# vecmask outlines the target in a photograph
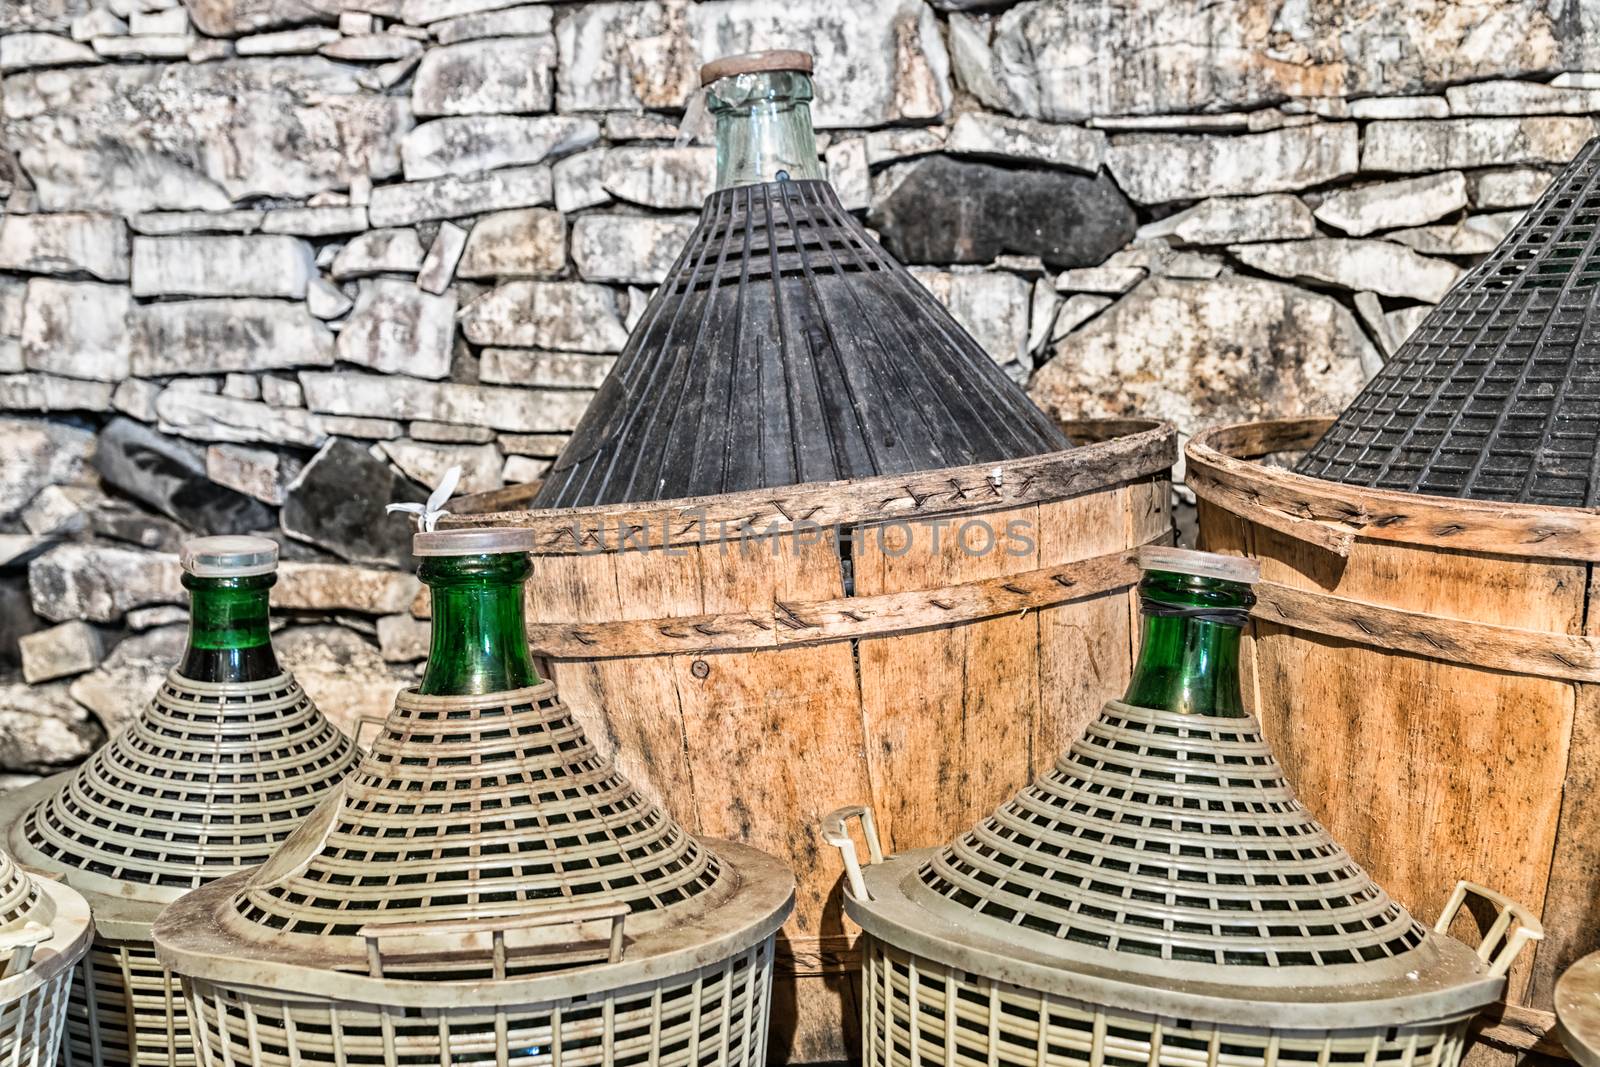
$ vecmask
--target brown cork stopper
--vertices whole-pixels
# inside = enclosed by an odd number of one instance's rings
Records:
[[[809,53],[797,50],[769,50],[721,57],[704,64],[700,69],[700,83],[703,88],[722,78],[744,74],[794,71],[811,74],[813,69],[813,58]]]

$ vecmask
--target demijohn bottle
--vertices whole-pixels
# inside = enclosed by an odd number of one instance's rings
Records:
[[[708,109],[715,119],[717,157],[716,190],[775,181],[824,180],[810,113],[813,92],[810,55],[799,52],[771,52],[729,57],[706,64],[702,71]]]
[[[1255,599],[1250,587],[1259,577],[1259,564],[1252,560],[1176,548],[1146,547],[1139,555],[1145,574],[1139,586],[1143,624],[1142,644],[1123,702],[1136,706],[1188,714],[1236,717],[1244,716],[1239,679],[1239,650],[1242,630]]]
[[[278,546],[269,539],[247,536],[220,536],[191,540],[183,545],[180,558],[183,569],[182,584],[190,593],[190,625],[187,646],[176,672],[191,681],[219,684],[264,681],[281,673],[271,642],[269,597],[276,580]]]
[[[509,691],[541,684],[527,643],[524,619],[524,584],[532,572],[526,536],[519,530],[484,529],[421,534],[416,537],[414,552],[421,559],[418,575],[430,590],[432,609],[430,648],[419,693],[430,696],[467,696]]]

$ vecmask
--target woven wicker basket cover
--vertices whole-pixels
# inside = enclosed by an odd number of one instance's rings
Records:
[[[1492,253],[1453,288],[1295,468],[1299,473],[1349,484],[1472,499],[1586,507],[1600,503],[1600,201],[1600,141],[1591,141]]]
[[[76,770],[31,790],[24,811],[0,804],[0,814],[12,818],[7,842],[23,863],[57,873],[81,891],[113,898],[119,917],[153,919],[155,907],[221,876],[264,862],[353,766],[359,753],[352,741],[324,717],[289,674],[254,683],[220,685],[191,681],[172,671],[143,713]]]
[[[1066,438],[923,287],[870,237],[825,181],[795,179],[716,191],[706,200],[699,225],[633,332],[622,355],[548,475],[535,506],[563,507],[717,494],[775,486],[935,469],[1046,453],[1070,447]]]
[[[195,893],[166,913],[157,929],[158,951],[183,953],[176,969],[192,974],[196,955],[212,961],[231,956],[307,969],[369,972],[363,926],[509,918],[586,905],[624,903],[630,959],[650,952],[650,935],[713,941],[730,934],[718,926],[718,909],[743,896],[738,912],[753,916],[738,933],[742,950],[774,932],[789,909],[794,881],[771,860],[761,856],[758,879],[695,839],[621,777],[592,747],[549,682],[530,688],[478,697],[434,697],[405,691],[358,768],[266,865]],[[719,843],[747,865],[754,850]],[[403,968],[385,966],[385,974],[405,974]]]
[[[1295,1026],[1316,1026],[1318,1006],[1334,1007],[1322,1023],[1335,1026],[1340,1003],[1397,1000],[1391,1019],[1364,1008],[1355,1022],[1372,1026],[1449,1013],[1491,1001],[1500,986],[1465,945],[1427,932],[1365,873],[1296,800],[1254,719],[1184,715],[1112,702],[1046,774],[945,848],[906,854],[864,870],[872,901],[846,900],[851,916],[887,941],[968,971],[1099,1002],[1210,1021],[1269,1026],[1283,1022],[1284,1004],[1294,1004]]]
[[[0,848],[0,932],[9,932],[23,929],[31,922],[49,927],[55,915],[55,905],[51,897],[41,891],[37,882],[19,867],[11,855]]]

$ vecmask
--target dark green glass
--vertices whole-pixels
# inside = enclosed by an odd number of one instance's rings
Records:
[[[1137,706],[1198,715],[1241,717],[1245,714],[1239,682],[1239,649],[1243,623],[1255,599],[1248,584],[1216,578],[1153,570],[1147,571],[1139,587],[1143,618],[1143,641],[1124,702]]]
[[[419,692],[429,695],[477,695],[524,688],[541,682],[528,648],[524,620],[524,585],[533,568],[524,553],[498,553],[480,555],[425,557],[417,573],[430,589],[432,616],[430,651]]]
[[[199,577],[185,572],[181,582],[191,595],[189,640],[177,673],[190,680],[218,683],[248,682],[269,679],[282,673],[271,645],[269,593],[277,578],[273,573],[236,577]]]

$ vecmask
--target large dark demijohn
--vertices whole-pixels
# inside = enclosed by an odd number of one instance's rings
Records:
[[[179,560],[190,599],[190,625],[186,651],[145,710],[80,767],[0,799],[5,842],[21,862],[58,877],[87,896],[95,917],[94,944],[73,977],[63,1052],[63,1067],[188,1067],[196,1062],[188,1020],[175,978],[158,963],[150,944],[150,927],[162,907],[192,889],[266,860],[356,763],[356,745],[323,715],[274,655],[269,624],[269,593],[276,581],[278,545],[260,536],[217,536],[186,542]]]
[[[561,507],[676,498],[968,465],[1065,449],[1067,439],[932,297],[842,206],[820,167],[810,117],[811,57],[803,52],[767,52],[708,63],[701,73],[717,128],[718,175],[697,227],[545,483],[536,506]]]

